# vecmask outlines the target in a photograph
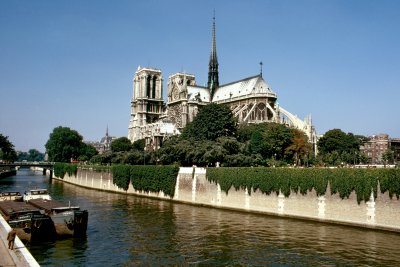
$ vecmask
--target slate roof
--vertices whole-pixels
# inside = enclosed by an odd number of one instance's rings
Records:
[[[205,87],[195,86],[187,86],[188,96],[188,100],[191,101],[196,101],[209,103],[210,101],[210,93],[209,89]]]
[[[251,94],[257,95],[258,94],[268,94],[272,97],[277,97],[275,93],[273,92],[271,88],[262,77],[261,75],[257,75],[252,77],[247,78],[221,86],[217,89],[211,102],[216,102],[244,96],[247,96]]]

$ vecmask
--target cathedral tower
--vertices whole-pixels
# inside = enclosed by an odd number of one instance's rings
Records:
[[[215,92],[216,88],[220,87],[219,86],[218,65],[217,55],[216,46],[216,41],[215,20],[215,13],[213,17],[212,38],[212,47],[210,55],[209,64],[208,78],[208,82],[207,87],[209,88],[210,92],[210,100],[211,100]]]
[[[163,80],[161,70],[150,68],[141,68],[139,67],[134,76],[133,81],[133,96],[131,102],[131,115],[128,133],[128,137],[132,142],[144,138],[143,133],[147,125],[157,121],[163,113],[164,105],[162,93],[162,86]]]

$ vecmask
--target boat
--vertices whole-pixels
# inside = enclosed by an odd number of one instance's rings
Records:
[[[0,201],[22,201],[23,198],[20,192],[12,191],[8,191],[10,192],[0,192]]]
[[[52,219],[56,230],[57,236],[62,237],[69,237],[67,236],[79,237],[86,236],[87,227],[88,219],[88,210],[81,210],[79,206],[66,205],[62,203],[55,200],[41,199],[37,199],[31,199],[27,203],[41,210]]]
[[[22,199],[26,202],[33,199],[44,199],[51,200],[51,198],[47,190],[48,189],[31,189],[33,190],[25,191]]]
[[[27,203],[23,202],[19,202],[11,200],[7,200],[3,201],[0,201],[0,210],[1,214],[11,227],[15,229],[19,238],[24,242],[33,243],[40,241],[55,240],[56,234],[54,224],[50,217],[42,212],[41,210]]]

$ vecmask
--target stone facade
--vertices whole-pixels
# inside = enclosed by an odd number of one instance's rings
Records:
[[[158,122],[164,113],[164,102],[162,97],[163,89],[163,78],[160,70],[152,68],[142,68],[139,66],[133,79],[133,96],[131,100],[131,114],[129,126],[128,137],[132,142],[142,139],[146,139],[146,146],[151,146],[152,142],[157,143],[159,140],[155,137],[151,139],[145,138],[153,132],[148,128],[155,128],[156,126],[151,124]]]

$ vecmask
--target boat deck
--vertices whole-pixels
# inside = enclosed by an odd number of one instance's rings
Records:
[[[8,217],[14,213],[37,212],[40,212],[40,209],[29,204],[30,203],[11,201],[0,201],[0,209],[5,216]]]
[[[29,200],[28,203],[35,207],[42,209],[44,209],[47,213],[54,209],[66,208],[71,209],[75,208],[78,209],[79,207],[68,206],[61,202],[59,202],[55,200],[37,199],[31,199],[33,200]]]

